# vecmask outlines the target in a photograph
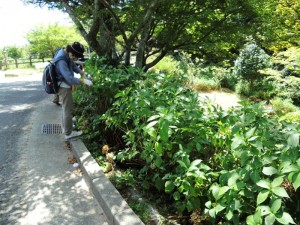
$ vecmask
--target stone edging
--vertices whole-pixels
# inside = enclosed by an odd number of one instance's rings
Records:
[[[103,172],[98,164],[80,139],[75,140],[71,140],[72,150],[82,170],[84,178],[90,190],[98,203],[103,209],[111,225],[145,225],[140,219],[133,211],[117,190],[107,178]]]

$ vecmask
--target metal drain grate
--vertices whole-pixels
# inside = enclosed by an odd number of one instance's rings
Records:
[[[42,127],[42,134],[60,134],[62,133],[62,129],[61,124],[43,124]]]

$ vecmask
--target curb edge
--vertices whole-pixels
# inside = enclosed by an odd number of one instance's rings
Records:
[[[118,191],[112,184],[108,179],[98,164],[92,156],[84,144],[80,139],[75,140],[69,140],[72,146],[72,150],[74,154],[78,161],[83,173],[84,178],[91,192],[95,198],[98,203],[103,209],[109,221],[113,225],[145,225],[141,220],[134,212],[123,198]]]

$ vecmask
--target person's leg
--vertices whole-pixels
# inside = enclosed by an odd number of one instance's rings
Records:
[[[68,135],[72,133],[72,125],[73,127],[72,121],[73,103],[72,93],[70,88],[60,88],[59,91],[59,96],[61,97],[62,101],[62,127],[63,125],[65,135]]]
[[[54,94],[53,103],[58,104],[56,105],[60,105],[59,102],[59,95],[58,94]]]
[[[65,139],[68,139],[79,136],[82,134],[82,131],[73,131],[73,116],[72,118],[73,110],[73,101],[72,92],[71,88],[60,88],[59,93],[59,94],[62,99],[62,124],[64,129]]]

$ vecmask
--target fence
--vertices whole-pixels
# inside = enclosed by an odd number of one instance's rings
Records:
[[[50,58],[35,58],[31,57],[26,59],[25,58],[15,59],[3,59],[3,61],[0,61],[0,70],[5,69],[19,68],[20,65],[26,65],[23,67],[36,67],[36,64],[42,64],[52,59]]]

